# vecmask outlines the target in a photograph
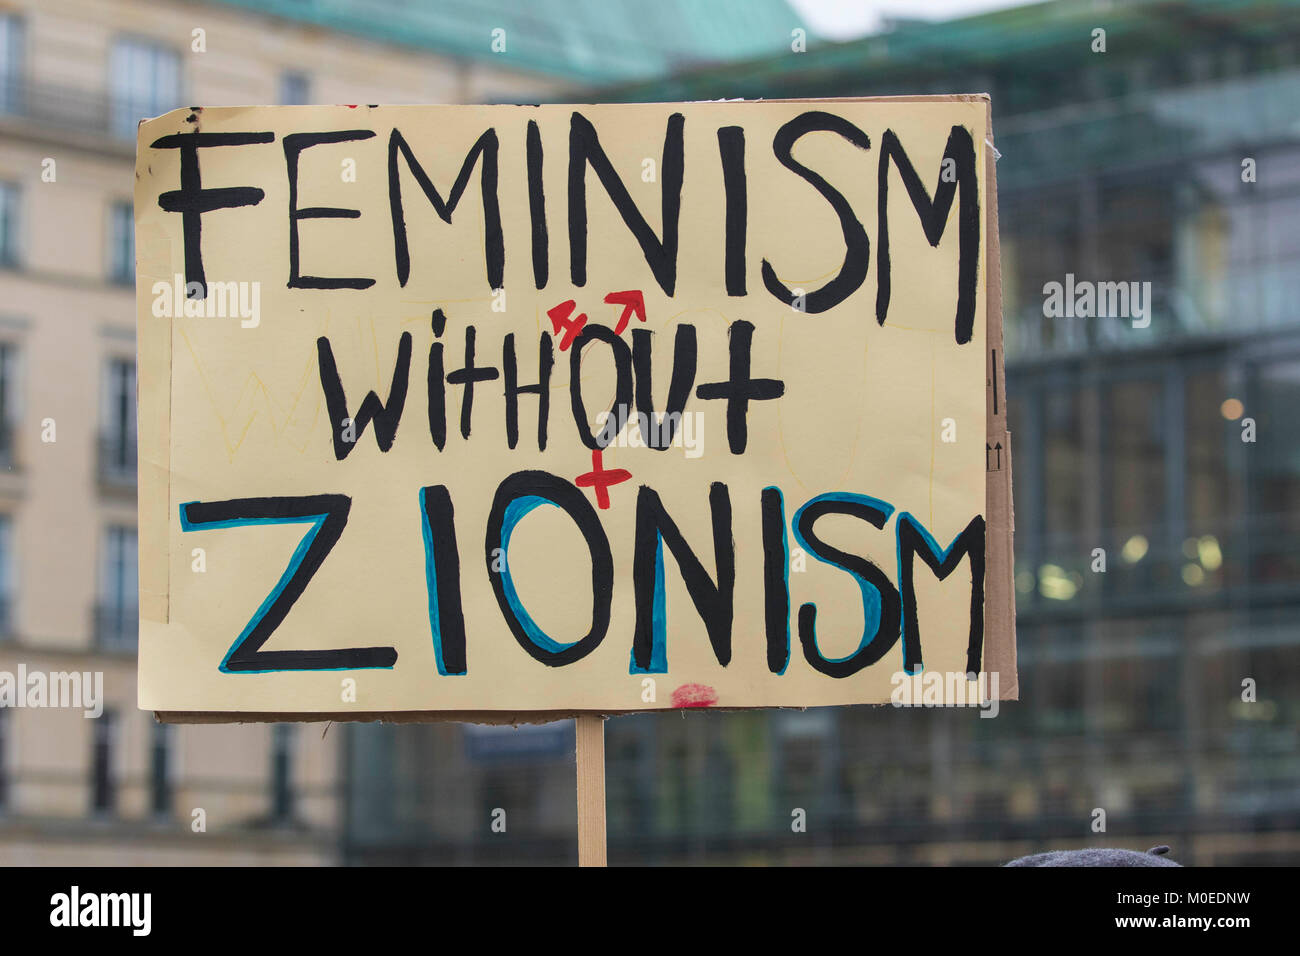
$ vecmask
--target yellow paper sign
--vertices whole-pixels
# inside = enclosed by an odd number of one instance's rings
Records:
[[[986,523],[989,219],[987,99],[971,97],[906,100],[587,106],[282,107],[179,110],[140,125],[136,177],[140,373],[141,707],[171,713],[376,715],[616,712],[692,706],[731,708],[884,702],[915,694],[923,675],[949,675],[944,703],[985,666],[985,558],[1010,535]]]

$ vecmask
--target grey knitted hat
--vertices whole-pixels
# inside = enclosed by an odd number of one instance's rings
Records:
[[[1144,853],[1125,849],[1107,848],[1092,848],[1079,850],[1053,851],[1020,857],[1005,864],[1010,867],[1177,867],[1181,865],[1165,857],[1170,848],[1164,845],[1153,847]]]

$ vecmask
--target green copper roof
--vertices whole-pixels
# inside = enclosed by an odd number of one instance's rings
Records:
[[[506,68],[552,74],[574,83],[601,84],[650,79],[684,68],[748,58],[790,49],[792,29],[808,29],[785,0],[216,0],[221,3],[288,20],[317,25],[371,39],[469,59],[493,61]],[[505,30],[505,53],[492,50],[493,30]]]
[[[597,92],[602,101],[682,101],[736,97],[761,98],[937,92],[986,92],[988,87],[954,90],[942,87],[956,76],[979,79],[982,71],[1033,71],[1032,83],[1073,84],[1083,69],[1121,58],[1179,52],[1189,47],[1203,49],[1230,43],[1261,44],[1300,24],[1300,2],[1293,0],[1051,0],[958,19],[933,22],[908,20],[883,33],[843,43],[811,45],[806,53],[792,54],[789,49],[718,67],[689,69],[656,79],[616,84]],[[1099,26],[1106,30],[1109,60],[1090,51],[1091,31]],[[994,105],[1005,111],[1006,101]]]

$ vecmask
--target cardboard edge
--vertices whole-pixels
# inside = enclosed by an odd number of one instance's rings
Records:
[[[152,285],[161,278],[141,268],[142,251],[155,244],[148,233],[142,233],[141,222],[146,201],[153,196],[151,166],[144,162],[143,144],[157,136],[160,126],[166,126],[189,111],[176,110],[161,117],[142,121],[137,128],[134,201],[136,268],[137,455],[137,506],[138,554],[148,557],[138,565],[139,611],[141,621],[169,622],[169,551],[167,514],[170,500],[171,457],[170,448],[172,361],[172,329],[170,320],[159,320],[146,328],[146,319],[140,303],[152,299]]]
[[[587,710],[523,711],[426,711],[308,712],[209,712],[153,711],[155,720],[161,723],[184,724],[270,723],[285,722],[314,723],[340,722],[359,723],[365,722],[398,724],[451,722],[496,725],[541,724],[587,716],[608,717],[653,713],[684,713],[690,711],[703,711],[729,713],[751,712],[758,710],[804,711],[811,708],[772,707],[768,708],[734,708],[720,707],[698,708],[678,708],[667,707],[656,709],[603,711]]]
[[[1014,562],[1014,515],[1012,493],[1011,436],[1006,426],[1006,395],[997,178],[991,100],[985,96],[987,140],[985,144],[986,222],[988,245],[986,277],[986,347],[989,351],[990,382],[987,389],[986,444],[999,450],[994,459],[1001,467],[986,472],[985,625],[984,670],[999,673],[1000,700],[1019,700],[1015,617]]]

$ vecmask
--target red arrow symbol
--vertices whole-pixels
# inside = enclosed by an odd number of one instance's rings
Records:
[[[607,304],[624,305],[623,311],[614,330],[616,334],[621,334],[626,327],[632,314],[635,314],[640,322],[646,322],[646,314],[643,293],[639,290],[627,290],[629,291],[614,292],[607,294],[604,299]]]

